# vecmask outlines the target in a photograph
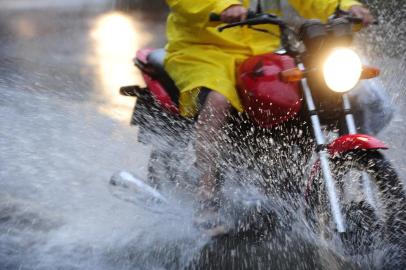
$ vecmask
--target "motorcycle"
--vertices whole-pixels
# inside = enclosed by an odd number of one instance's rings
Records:
[[[220,26],[219,32],[234,27],[248,27],[260,31],[254,26],[270,24],[279,26],[282,49],[278,51],[250,57],[239,65],[237,77],[237,88],[245,113],[234,112],[226,131],[229,148],[223,148],[223,169],[241,171],[245,169],[259,169],[261,176],[256,183],[270,201],[275,191],[300,197],[310,211],[308,218],[315,221],[318,232],[327,237],[333,233],[341,235],[343,240],[350,238],[352,246],[357,241],[351,236],[364,230],[364,235],[381,230],[387,240],[402,245],[406,216],[406,202],[403,184],[393,167],[381,152],[389,147],[373,136],[358,133],[348,94],[360,80],[370,79],[379,76],[379,69],[369,66],[363,66],[359,57],[351,47],[355,28],[362,21],[338,9],[326,24],[318,20],[306,20],[297,32],[282,19],[274,14],[250,12],[245,20]],[[168,178],[176,178],[176,173],[169,166],[175,150],[187,147],[188,130],[193,130],[194,119],[185,119],[180,116],[178,106],[179,90],[164,69],[163,62],[166,52],[162,49],[142,49],[137,52],[134,62],[141,72],[147,87],[127,86],[120,88],[120,94],[137,97],[131,124],[139,126],[138,141],[156,144],[165,141],[170,147],[165,150],[156,147],[152,151],[149,167],[149,185],[159,187],[159,177],[156,172],[164,169]],[[242,159],[238,166],[232,166],[239,158],[235,150],[245,148],[252,154],[252,159]],[[311,162],[310,166],[299,165],[299,170],[292,169],[292,165],[297,160]],[[274,162],[275,146],[279,140],[277,160],[286,167],[280,167]],[[210,21],[219,21],[219,15],[211,14]],[[267,218],[272,214],[265,211],[265,222],[274,223]],[[332,141],[329,134],[339,134]],[[248,222],[259,223],[256,218]],[[301,174],[305,167],[310,171]],[[140,181],[126,178],[129,182]],[[236,200],[244,200],[242,195]],[[147,191],[152,194],[156,189]],[[296,157],[299,152],[302,158]],[[254,204],[258,208],[258,200]],[[112,183],[118,185],[118,181]]]

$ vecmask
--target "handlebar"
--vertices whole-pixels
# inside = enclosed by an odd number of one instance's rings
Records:
[[[280,26],[278,27],[283,27],[287,26],[285,22],[277,16],[272,14],[260,13],[256,13],[250,10],[247,12],[247,16],[245,20],[238,22],[230,23],[217,29],[221,32],[226,29],[238,26],[248,25],[250,26],[262,24],[272,24]],[[350,13],[344,11],[340,14],[350,22],[356,24],[360,24],[363,22],[362,18],[352,16]],[[221,14],[211,13],[209,16],[209,20],[212,22],[217,22],[221,21]],[[375,21],[371,24],[377,25],[379,21]]]
[[[285,22],[275,15],[271,14],[268,14],[256,13],[252,11],[248,11],[246,19],[242,21],[238,22],[230,23],[221,27],[217,28],[221,32],[226,29],[234,27],[239,26],[249,25],[250,26],[262,24],[272,24],[277,25],[281,27],[283,27],[286,25]],[[209,17],[210,21],[214,22],[221,21],[221,18],[219,14],[211,13]]]

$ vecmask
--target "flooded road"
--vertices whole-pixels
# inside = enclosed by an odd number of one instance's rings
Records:
[[[113,172],[124,169],[133,169],[143,176],[149,149],[136,143],[137,130],[128,125],[135,99],[127,98],[122,99],[118,94],[119,86],[132,83],[138,78],[131,61],[136,49],[150,42],[151,38],[134,18],[111,12],[112,3],[107,1],[17,1],[1,1],[0,32],[0,151],[2,155],[0,169],[0,269],[89,269],[104,269],[97,266],[104,257],[109,260],[108,253],[122,252],[115,250],[137,235],[132,228],[149,224],[147,220],[142,218],[142,212],[112,197],[107,188],[108,181]],[[121,262],[114,262],[112,269],[118,269]],[[160,28],[154,28],[155,33],[163,32],[162,23]],[[107,255],[97,258],[99,253],[107,253]],[[124,264],[129,262],[123,259]]]
[[[139,75],[131,64],[135,50],[144,46],[161,47],[164,43],[164,15],[135,13],[130,16],[112,11],[113,3],[107,0],[80,0],[68,1],[36,0],[0,0],[0,240],[0,269],[177,269],[187,265],[199,255],[199,249],[209,240],[197,234],[192,225],[193,207],[172,203],[170,213],[154,215],[144,209],[115,199],[109,192],[107,183],[114,172],[126,169],[145,177],[150,148],[136,142],[137,128],[128,125],[135,99],[118,96],[118,87],[140,81]],[[383,81],[390,91],[396,111],[395,120],[378,136],[391,145],[388,155],[402,176],[406,176],[405,119],[406,107],[404,70],[406,66],[404,57],[396,60],[383,54],[371,60],[383,69]],[[303,261],[299,256],[310,256],[304,250],[292,255],[291,262]],[[272,255],[260,253],[267,247],[255,251],[256,256],[278,257],[278,248]],[[309,264],[304,260],[303,269],[315,268],[313,259],[308,259]],[[285,248],[295,246],[290,243]]]

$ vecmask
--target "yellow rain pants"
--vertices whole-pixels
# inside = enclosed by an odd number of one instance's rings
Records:
[[[205,87],[218,92],[225,96],[237,110],[243,111],[235,86],[236,82],[236,66],[245,59],[251,56],[274,51],[280,46],[278,27],[270,25],[261,25],[256,28],[266,29],[275,35],[246,28],[235,27],[219,33],[217,29],[218,23],[209,22],[209,14],[213,12],[219,14],[232,5],[244,4],[248,8],[250,0],[166,0],[172,12],[168,15],[167,26],[167,35],[168,43],[166,47],[167,55],[165,62],[165,68],[180,90],[180,111],[183,116],[194,116],[197,112],[197,97],[200,88]],[[303,17],[307,19],[316,18],[325,21],[335,10],[338,0],[288,0],[289,4]],[[342,0],[342,9],[347,10],[354,5],[360,5],[360,3],[352,0]],[[267,10],[270,12],[281,15],[281,10]]]

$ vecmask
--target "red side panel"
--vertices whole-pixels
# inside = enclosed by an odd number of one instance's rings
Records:
[[[165,109],[170,112],[175,114],[179,114],[179,110],[175,103],[174,104],[172,100],[167,92],[158,80],[154,80],[148,75],[144,73],[143,72],[143,77],[148,89],[150,90],[153,96],[158,103],[159,104]]]
[[[280,72],[284,70],[290,69],[295,67],[294,59],[286,55],[281,55],[271,53],[252,57],[243,62],[238,70],[238,90],[244,108],[248,113],[252,121],[261,126],[267,128],[274,126],[291,119],[301,110],[302,98],[298,82],[290,83],[286,83],[280,80]]]
[[[388,146],[381,141],[371,136],[362,134],[352,134],[350,135],[345,135],[338,138],[329,144],[328,148],[329,152],[332,156],[339,154],[352,150],[361,149],[388,149]]]
[[[155,80],[145,73],[142,73],[143,78],[148,88],[155,99],[163,108],[170,112],[175,114],[179,114],[179,110],[175,103],[172,100],[166,90],[159,81]],[[136,59],[145,64],[147,64],[148,60],[148,56],[154,49],[149,48],[145,49],[141,49],[137,51],[136,55]]]

